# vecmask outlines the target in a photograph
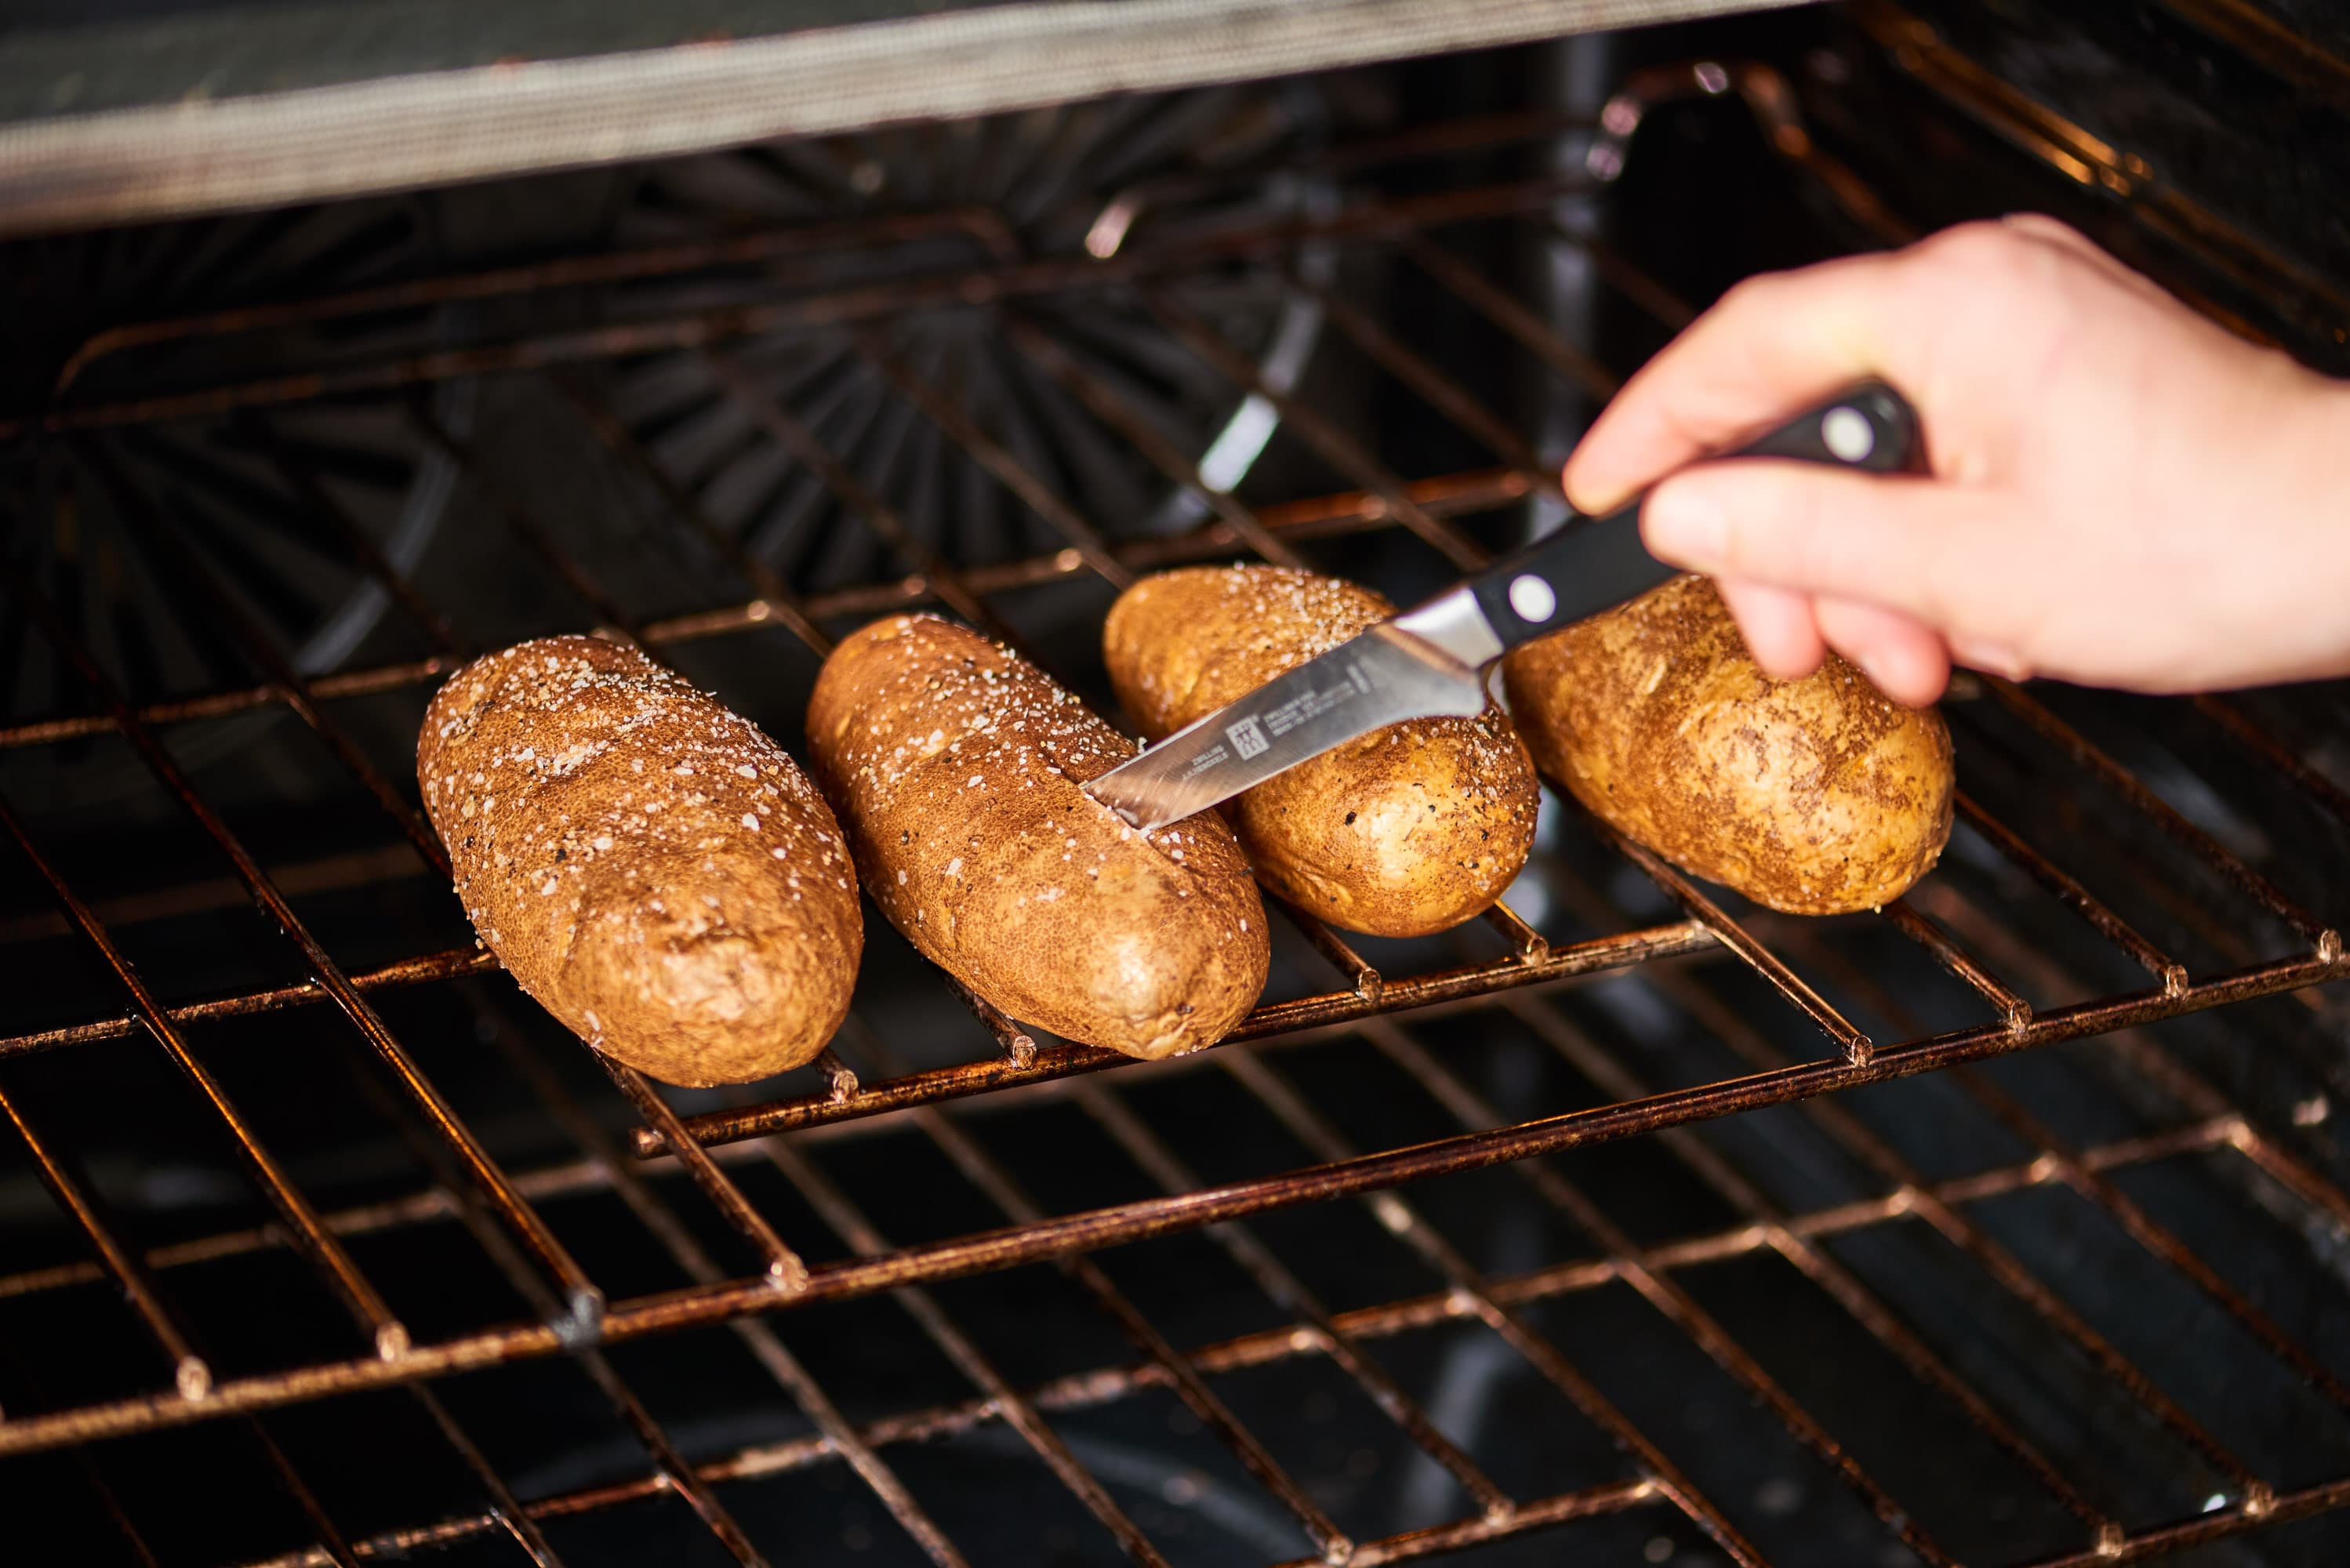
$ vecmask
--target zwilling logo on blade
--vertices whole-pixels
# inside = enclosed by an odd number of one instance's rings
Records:
[[[1258,720],[1253,717],[1246,717],[1227,728],[1225,732],[1241,760],[1253,758],[1267,751],[1270,743]]]

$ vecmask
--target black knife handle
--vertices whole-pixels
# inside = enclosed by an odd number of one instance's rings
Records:
[[[1471,580],[1468,586],[1505,650],[1606,610],[1675,577],[1679,569],[1659,562],[1644,548],[1637,523],[1645,494],[1599,519],[1579,518]],[[1776,458],[1812,462],[1882,473],[1911,468],[1918,442],[1915,411],[1902,395],[1880,381],[1860,383],[1763,436],[1718,456]]]

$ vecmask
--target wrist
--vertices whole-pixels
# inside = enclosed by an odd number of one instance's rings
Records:
[[[2275,574],[2272,589],[2278,615],[2300,621],[2304,631],[2293,656],[2272,679],[2321,679],[2350,675],[2350,382],[2299,369],[2291,410],[2276,426],[2290,446],[2273,453],[2282,483],[2269,503],[2278,509],[2267,530],[2282,548],[2261,566]]]

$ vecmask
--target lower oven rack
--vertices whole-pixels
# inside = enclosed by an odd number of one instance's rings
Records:
[[[1506,909],[1460,960],[1407,974],[1302,914],[1285,910],[1336,987],[1263,1004],[1219,1047],[1150,1064],[1040,1041],[965,996],[997,1050],[980,1060],[910,1067],[883,1033],[854,1016],[820,1087],[683,1113],[638,1075],[607,1066],[640,1124],[619,1134],[520,1044],[501,1044],[574,1156],[508,1171],[419,1062],[380,1004],[413,989],[469,984],[495,967],[473,945],[348,971],[304,920],[297,902],[207,802],[165,739],[173,726],[244,711],[288,710],[327,749],[434,875],[447,863],[399,778],[337,716],[348,701],[406,692],[419,699],[463,659],[447,620],[416,583],[345,532],[363,569],[437,644],[422,659],[305,676],[108,452],[110,433],[245,407],[494,374],[546,378],[592,447],[661,496],[671,519],[749,581],[750,597],[676,613],[635,614],[420,400],[420,437],[481,489],[522,557],[655,654],[777,628],[819,656],[842,619],[935,606],[1011,637],[997,603],[1020,591],[1241,553],[1302,563],[1301,545],[1403,529],[1456,568],[1486,558],[1462,520],[1556,491],[1555,472],[1506,419],[1366,312],[1304,275],[1297,286],[1365,359],[1491,450],[1498,466],[1407,480],[1332,419],[1266,380],[1165,284],[1222,255],[1278,256],[1307,238],[1388,250],[1565,385],[1603,400],[1617,376],[1437,243],[1448,226],[1504,218],[1537,224],[1562,196],[1592,188],[1643,114],[1679,93],[1735,93],[1782,151],[1883,239],[1900,237],[1887,208],[1803,137],[1784,83],[1761,67],[1659,73],[1611,105],[1587,169],[1433,194],[1357,202],[1273,229],[1222,232],[1159,251],[1098,223],[1092,254],[1074,260],[1002,254],[962,271],[116,402],[70,401],[12,433],[66,443],[178,574],[178,585],[224,639],[244,651],[254,684],[134,703],[39,587],[18,574],[7,585],[96,705],[0,728],[0,749],[125,743],[232,867],[298,954],[305,978],[167,1002],[143,981],[114,928],[140,918],[138,900],[86,896],[32,826],[0,802],[0,827],[107,968],[126,1008],[0,1039],[0,1106],[88,1246],[85,1260],[0,1274],[0,1302],[110,1285],[123,1294],[161,1355],[154,1390],[0,1418],[0,1459],[234,1417],[255,1436],[316,1542],[272,1563],[359,1563],[503,1538],[529,1561],[559,1561],[544,1525],[659,1499],[681,1501],[743,1563],[763,1562],[725,1490],[754,1480],[843,1464],[929,1561],[965,1561],[890,1459],[904,1447],[1001,1426],[1134,1561],[1169,1559],[1057,1428],[1054,1417],[1171,1393],[1287,1518],[1306,1545],[1297,1561],[1366,1563],[1437,1557],[1577,1521],[1653,1512],[1742,1563],[1767,1560],[1742,1523],[1529,1317],[1530,1308],[1627,1287],[1742,1390],[1919,1562],[1957,1562],[1900,1496],[1703,1303],[1683,1277],[1712,1264],[1773,1257],[1801,1273],[1855,1331],[1947,1404],[2074,1521],[2077,1541],[2043,1563],[2137,1561],[2350,1505],[2350,1474],[2280,1485],[2044,1278],[1970,1206],[2037,1189],[2063,1189],[2093,1208],[2319,1396],[2350,1412],[2350,1386],[2307,1342],[2132,1193],[2125,1179],[2166,1159],[2232,1161],[2313,1232],[2350,1233],[2350,1198],[2296,1132],[2250,1107],[2149,1026],[2259,998],[2290,995],[2338,1023],[2340,1002],[2311,988],[2350,976],[2337,933],[2039,695],[1979,677],[1967,701],[2085,780],[2099,813],[2133,819],[2170,857],[2143,878],[2199,877],[2227,888],[2245,917],[2186,910],[2221,962],[2190,969],[2095,892],[2044,839],[1963,795],[1960,819],[2005,867],[2056,902],[2144,977],[2130,986],[2074,973],[1980,898],[1938,876],[1873,918],[1865,940],[1774,916],[1740,917],[1640,846],[1580,820],[1567,828],[1647,877],[1671,906],[1667,918],[1628,920],[1607,883],[1585,866],[1555,866],[1547,886],[1577,928],[1603,933],[1550,940]],[[2127,1522],[1836,1250],[1843,1239],[1921,1224],[2218,1482],[2202,1512]],[[788,450],[896,552],[904,574],[804,595],[718,529],[575,371],[602,359],[679,348],[703,356],[766,437]],[[141,1037],[170,1057],[242,1152],[269,1222],[141,1248],[126,1239],[70,1152],[6,1092],[17,1059]],[[729,341],[788,325],[829,322],[944,436],[1065,541],[1043,555],[959,567],[916,536],[789,410],[749,379]],[[897,358],[887,327],[945,301],[999,310],[1003,333],[1047,377],[1214,515],[1188,533],[1148,540],[1113,537]],[[1353,487],[1282,505],[1253,505],[1202,484],[1191,462],[1063,349],[1029,306],[1108,286],[1131,289],[1175,343],[1263,400],[1285,428]],[[384,1068],[385,1119],[405,1129],[431,1185],[325,1212],[275,1158],[191,1035],[277,1013],[357,1031]],[[1326,1361],[1362,1392],[1472,1504],[1451,1521],[1362,1539],[1350,1533],[1219,1393],[1214,1379],[1306,1358]],[[1382,1366],[1377,1349],[1400,1334],[1460,1322],[1492,1334],[1626,1457],[1630,1473],[1534,1496],[1514,1495]],[[478,1485],[477,1510],[347,1539],[266,1421],[269,1413],[340,1396],[403,1389]],[[632,1478],[521,1496],[441,1401],[442,1380],[534,1358],[569,1356],[640,1444],[646,1463]],[[196,1347],[172,1303],[176,1272],[291,1251],[326,1280],[363,1335],[349,1355],[222,1377]],[[687,1458],[611,1354],[638,1341],[725,1324],[806,1419],[806,1434]],[[887,1294],[975,1391],[962,1400],[853,1418],[785,1345],[795,1308]],[[956,1320],[938,1287],[964,1276],[1049,1262],[1113,1323],[1135,1357],[1019,1386]],[[964,1101],[1021,1089],[1074,1106],[1157,1189],[1109,1205],[1051,1210],[972,1132]],[[536,1316],[442,1336],[416,1335],[354,1259],[354,1243],[452,1221],[466,1230]],[[1279,1308],[1283,1322],[1180,1346],[1093,1255],[1146,1239],[1200,1230]],[[1246,1220],[1304,1204],[1356,1196],[1438,1287],[1362,1306],[1326,1303]],[[1503,1165],[1596,1250],[1520,1272],[1485,1270],[1401,1189],[1411,1181]],[[819,1157],[872,1133],[913,1131],[986,1200],[999,1222],[899,1245]],[[2174,1113],[2165,1126],[2085,1141],[2068,1136],[1976,1064],[2069,1041],[2101,1038],[2099,1072],[2126,1076]],[[1134,1102],[1157,1085],[1218,1074],[1307,1152],[1289,1168],[1206,1180]],[[1928,1072],[1941,1074],[2019,1152],[1955,1175],[1927,1169],[1840,1100],[1821,1097]],[[1660,1240],[1636,1235],[1549,1156],[1648,1134],[1731,1221]],[[1786,1106],[1880,1189],[1846,1203],[1786,1205],[1697,1133],[1731,1114]],[[1287,1068],[1293,1053],[1337,1036],[1389,1065],[1449,1119],[1442,1136],[1378,1147],[1352,1137]],[[1596,1103],[1533,1117],[1513,1116],[1424,1037],[1430,1024],[1458,1016],[1506,1020],[1602,1092]],[[1662,1081],[1564,1004],[1585,986],[1632,973],[1693,1020],[1738,1065],[1685,1084]],[[690,1282],[610,1301],[541,1210],[586,1193],[622,1203]],[[1867,941],[1917,950],[1979,999],[1975,1023],[1939,1027],[1854,950]],[[2249,764],[2278,774],[2341,818],[2344,792],[2235,703],[2197,705]],[[1626,258],[1585,242],[1579,250],[1627,306],[1669,331],[1689,310]],[[678,1168],[757,1265],[736,1272],[681,1217]],[[1523,120],[1442,127],[1377,150],[1410,152],[1556,130]],[[838,1256],[806,1260],[795,1232],[746,1185],[786,1191],[837,1243]],[[1731,974],[1803,1023],[1808,1047],[1764,1026],[1712,978]],[[254,316],[165,327],[191,337],[250,329]],[[99,1465],[88,1484],[135,1543]]]

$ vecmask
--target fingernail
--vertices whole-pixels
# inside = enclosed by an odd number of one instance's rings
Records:
[[[1642,514],[1644,536],[1654,554],[1700,569],[1718,561],[1726,547],[1728,528],[1727,514],[1703,491],[1686,484],[1661,487],[1645,504]]]
[[[1949,644],[1954,660],[1969,668],[2019,681],[2030,678],[2029,664],[2013,651],[2000,644],[1954,638]]]

